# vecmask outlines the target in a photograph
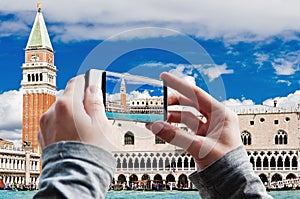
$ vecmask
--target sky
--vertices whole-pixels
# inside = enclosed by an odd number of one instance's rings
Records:
[[[41,0],[44,17],[55,53],[55,64],[58,68],[57,79],[57,91],[63,90],[68,80],[72,77],[84,72],[86,68],[95,66],[123,72],[128,72],[157,77],[161,71],[168,71],[180,77],[184,80],[202,88],[227,105],[246,105],[261,104],[272,105],[275,98],[278,102],[278,106],[285,107],[295,107],[300,101],[300,2],[296,0],[230,0],[226,1],[206,0],[151,0],[125,0],[119,1],[85,0]],[[21,137],[22,95],[20,88],[22,73],[21,67],[24,62],[24,51],[36,13],[37,0],[27,0],[25,5],[23,0],[0,0],[0,64],[2,71],[0,75],[0,137],[19,142]]]

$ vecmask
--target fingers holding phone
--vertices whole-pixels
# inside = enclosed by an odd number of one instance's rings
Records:
[[[168,73],[162,73],[161,78],[168,86],[177,91],[178,93],[169,97],[169,105],[177,105],[186,106],[197,109],[205,119],[203,120],[195,115],[182,110],[180,111],[169,111],[168,122],[185,124],[192,132],[192,134],[186,132],[179,128],[165,122],[158,122],[145,125],[149,129],[159,137],[170,143],[180,147],[189,152],[194,158],[198,168],[203,169],[224,155],[228,152],[242,144],[240,137],[239,126],[237,117],[235,113],[228,109],[204,91],[196,86],[190,85],[178,78]]]

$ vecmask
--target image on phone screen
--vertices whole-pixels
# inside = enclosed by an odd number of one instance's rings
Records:
[[[146,122],[165,121],[167,117],[167,88],[162,81],[145,77],[126,74],[115,73],[106,71],[102,73],[102,78],[105,78],[105,81],[102,81],[102,90],[104,95],[104,100],[106,115],[108,119],[123,120],[129,121]]]

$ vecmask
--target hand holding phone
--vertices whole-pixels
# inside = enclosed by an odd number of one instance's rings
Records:
[[[103,100],[105,107],[106,115],[108,119],[117,120],[123,120],[141,122],[147,122],[166,121],[167,117],[167,87],[165,86],[163,81],[158,80],[141,76],[132,75],[127,73],[124,74],[94,69],[91,69],[85,73],[86,83],[86,87],[89,85],[95,85],[102,90],[103,96]]]

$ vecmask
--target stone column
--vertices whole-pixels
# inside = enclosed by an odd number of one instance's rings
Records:
[[[25,146],[24,145],[25,155],[25,185],[29,185],[30,183],[30,157],[31,149],[30,144]]]

